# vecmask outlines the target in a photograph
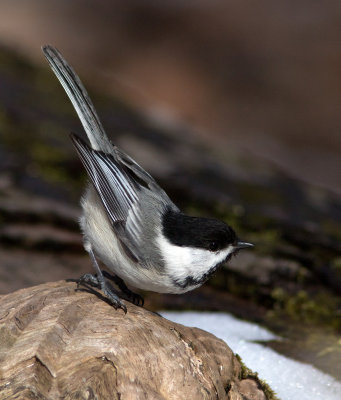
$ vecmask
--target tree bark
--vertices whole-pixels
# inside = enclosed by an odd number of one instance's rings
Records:
[[[231,350],[223,341],[200,329],[187,327],[171,322],[157,314],[127,302],[128,313],[115,309],[95,295],[86,291],[75,291],[75,283],[60,281],[24,289],[0,297],[0,399],[191,399],[266,399],[261,383],[254,377],[245,377],[240,363]]]

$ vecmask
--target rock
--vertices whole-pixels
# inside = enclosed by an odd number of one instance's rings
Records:
[[[75,291],[75,283],[60,281],[24,289],[0,297],[0,399],[7,399],[156,399],[227,399],[231,400],[254,399],[267,399],[261,384],[254,374],[245,374],[245,369],[231,350],[223,341],[200,329],[187,327],[171,322],[157,314],[126,302],[128,310],[127,315],[121,310],[116,310],[96,296],[86,291]]]

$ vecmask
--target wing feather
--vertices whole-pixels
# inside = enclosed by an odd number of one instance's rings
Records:
[[[84,165],[87,172],[98,193],[113,224],[118,221],[126,221],[129,211],[138,199],[138,195],[136,187],[124,170],[123,171],[118,162],[114,159],[113,155],[94,150],[91,148],[76,135],[71,136],[81,160]]]

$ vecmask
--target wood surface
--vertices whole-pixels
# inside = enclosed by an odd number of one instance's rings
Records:
[[[241,365],[229,347],[223,341],[200,329],[186,327],[172,322],[154,313],[125,301],[129,312],[116,310],[91,292],[75,291],[76,285],[72,282],[58,281],[20,290],[0,297],[0,399],[188,399],[228,399],[232,400],[253,399],[267,399],[258,380],[243,376]]]

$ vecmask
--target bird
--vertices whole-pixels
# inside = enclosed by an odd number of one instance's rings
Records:
[[[111,283],[114,282],[123,293],[135,304],[143,306],[143,298],[128,287],[162,293],[181,294],[199,287],[211,277],[219,267],[240,250],[252,247],[251,243],[240,241],[232,227],[221,220],[187,215],[178,208],[150,174],[127,154],[109,140],[90,98],[80,79],[58,50],[50,45],[44,45],[42,50],[52,70],[65,90],[75,109],[86,133],[89,144],[72,132],[70,136],[90,180],[81,199],[82,214],[79,221],[83,237],[84,248],[89,254],[96,273],[92,274],[88,273],[79,278],[78,285],[89,285],[100,289],[109,303],[116,309],[120,308],[126,313],[127,307]],[[99,259],[111,273],[100,269]]]

